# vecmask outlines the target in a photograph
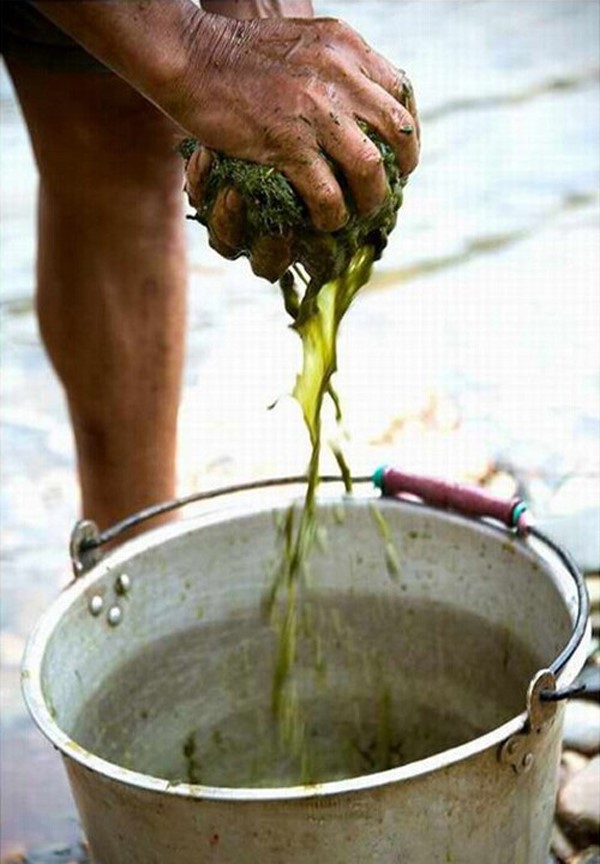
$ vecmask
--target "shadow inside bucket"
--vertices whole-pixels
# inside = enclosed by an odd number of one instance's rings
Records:
[[[112,673],[83,705],[69,734],[83,747],[109,761],[136,771],[165,779],[225,787],[287,786],[360,776],[412,762],[466,742],[502,724],[524,709],[524,697],[530,678],[543,663],[506,627],[491,626],[489,621],[445,603],[406,597],[395,599],[362,595],[317,597],[308,608],[296,678],[307,743],[300,758],[283,745],[271,708],[275,638],[272,628],[258,616],[206,624],[154,642]]]

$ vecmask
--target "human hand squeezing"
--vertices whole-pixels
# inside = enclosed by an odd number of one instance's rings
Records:
[[[238,117],[236,126],[228,131],[220,130],[220,144],[212,148],[228,155],[271,166],[283,174],[303,199],[314,228],[324,232],[336,231],[346,223],[350,211],[364,217],[380,209],[390,191],[380,151],[364,130],[368,127],[392,148],[401,174],[406,178],[418,163],[419,133],[416,107],[411,85],[405,75],[379,56],[348,26],[331,19],[273,19],[244,22],[237,36],[247,47],[228,55],[240,85],[229,94],[230,111]],[[246,228],[246,203],[234,185],[220,188],[207,221],[211,245],[228,259],[248,254],[255,274],[274,280],[280,277],[295,258],[294,240],[289,234],[278,232],[255,237]],[[187,161],[186,189],[191,207],[201,209],[214,160],[209,147],[200,145]],[[234,105],[237,99],[240,103],[239,117]],[[199,140],[207,145],[207,135]]]

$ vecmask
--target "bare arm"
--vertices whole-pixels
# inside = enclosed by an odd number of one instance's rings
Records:
[[[306,202],[316,228],[335,231],[347,217],[343,194],[323,153],[342,167],[359,210],[367,212],[382,202],[387,188],[379,153],[357,125],[357,118],[365,121],[393,146],[403,173],[413,171],[418,159],[418,136],[405,133],[406,127],[416,127],[416,120],[398,101],[406,85],[403,75],[367,45],[350,27],[334,19],[273,18],[239,21],[197,9],[189,0],[38,0],[37,7],[160,108],[184,130],[210,148],[281,169]]]
[[[311,0],[201,0],[201,5],[204,10],[213,14],[219,14],[239,20],[245,20],[255,18],[286,17],[314,17],[314,10]]]

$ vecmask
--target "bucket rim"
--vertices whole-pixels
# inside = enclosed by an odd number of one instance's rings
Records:
[[[155,528],[124,543],[109,553],[82,576],[71,580],[40,617],[27,640],[21,671],[21,687],[26,706],[34,722],[46,738],[64,757],[105,778],[144,791],[194,799],[245,803],[294,800],[345,795],[406,782],[467,760],[501,744],[524,729],[529,718],[526,709],[494,729],[457,746],[395,768],[345,779],[305,785],[276,787],[222,787],[171,781],[125,768],[100,757],[78,744],[58,725],[44,695],[41,675],[45,650],[57,623],[67,609],[99,579],[134,556],[191,531],[219,523],[233,513],[255,515],[281,505],[281,500],[268,500],[260,506],[247,507],[238,503],[227,506],[222,502],[215,508],[192,517]],[[494,536],[515,539],[515,535],[498,525],[429,506],[416,501],[382,499],[377,495],[365,496],[320,496],[319,503],[341,502],[353,505],[366,501],[383,501],[390,506],[408,509],[419,508],[444,521],[478,525],[479,529]],[[557,685],[570,686],[585,663],[586,645],[592,632],[588,615],[583,627],[579,627],[578,640],[566,661],[557,669],[557,659],[549,668],[556,668]],[[549,549],[563,569],[569,572],[570,557],[537,530],[530,537],[517,539],[532,555],[531,540]],[[575,621],[581,618],[581,607]]]

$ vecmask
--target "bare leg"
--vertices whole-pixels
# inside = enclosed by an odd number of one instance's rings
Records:
[[[66,393],[76,441],[84,514],[103,527],[142,507],[174,495],[176,426],[184,348],[186,267],[182,210],[182,171],[173,124],[112,73],[52,72],[10,63],[10,70],[24,111],[40,173],[37,307],[42,337]]]

